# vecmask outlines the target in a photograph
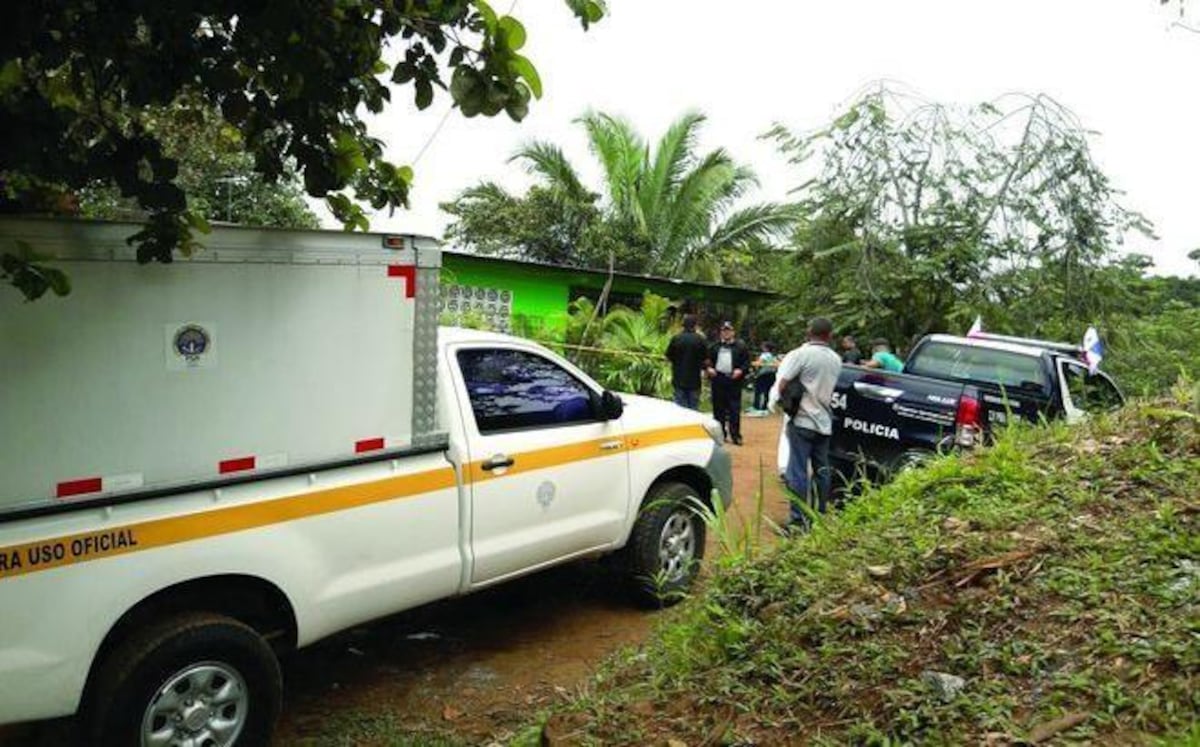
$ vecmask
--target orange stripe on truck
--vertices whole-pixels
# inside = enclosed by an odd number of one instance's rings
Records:
[[[348,486],[321,490],[236,506],[153,520],[0,548],[0,580],[25,574],[213,536],[221,535],[422,494],[456,486],[454,469],[447,467],[430,471]]]
[[[251,503],[57,537],[0,548],[0,580],[36,572],[204,538],[232,533],[413,496],[456,486],[455,469],[447,467],[425,472],[347,486],[320,490]],[[507,475],[681,441],[710,439],[701,425],[689,425],[643,431],[514,454],[515,464],[499,475],[483,470],[481,461],[469,464],[468,472],[472,481],[500,479]]]
[[[506,476],[583,460],[615,455],[624,451],[653,447],[679,441],[694,440],[712,441],[701,424],[683,426],[677,426],[630,433],[623,436],[613,436],[540,449],[512,453],[514,464],[499,474],[483,469],[486,459],[473,462],[469,465],[470,480],[475,482],[502,478]],[[620,448],[604,448],[616,441],[620,442]]]

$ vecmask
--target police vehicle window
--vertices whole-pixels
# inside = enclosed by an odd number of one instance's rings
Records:
[[[1063,378],[1073,405],[1079,410],[1090,413],[1099,413],[1115,409],[1121,406],[1122,398],[1115,386],[1107,377],[1100,374],[1090,375],[1085,366],[1072,363],[1063,363]]]
[[[1006,388],[1044,391],[1047,382],[1040,358],[996,349],[933,342],[922,346],[918,352],[907,364],[910,373],[939,378],[995,384]]]
[[[458,359],[479,431],[484,434],[505,430],[551,426],[594,421],[591,390],[558,365],[540,356],[520,351],[519,350],[466,350],[458,352]]]

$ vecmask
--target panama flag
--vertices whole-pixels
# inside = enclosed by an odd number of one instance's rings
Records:
[[[1093,375],[1099,370],[1099,366],[1103,356],[1103,345],[1095,328],[1090,326],[1086,331],[1083,340],[1084,357],[1089,369],[1089,373]]]
[[[978,314],[966,335],[968,337],[974,337],[978,336],[983,332],[981,318]]]

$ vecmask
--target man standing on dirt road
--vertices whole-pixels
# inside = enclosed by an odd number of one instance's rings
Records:
[[[732,440],[735,445],[741,445],[743,441],[740,428],[741,404],[741,392],[750,364],[749,352],[745,344],[736,338],[734,327],[730,320],[721,324],[719,341],[711,346],[708,352],[706,373],[710,379],[714,418],[721,423],[725,437]]]
[[[666,356],[672,365],[672,378],[674,402],[678,405],[694,410],[698,409],[701,385],[701,374],[707,354],[707,344],[703,336],[696,332],[696,315],[688,314],[683,317],[683,330],[672,337],[666,351]]]
[[[793,495],[787,528],[791,530],[808,527],[808,517],[799,504],[809,502],[809,483],[808,468],[811,460],[816,485],[817,512],[826,512],[832,487],[832,477],[829,459],[829,449],[832,430],[831,400],[842,365],[841,357],[830,347],[833,325],[829,319],[818,317],[811,321],[808,328],[808,341],[785,357],[778,371],[773,405],[793,380],[798,378],[805,389],[796,414],[785,427],[791,452],[784,480]]]

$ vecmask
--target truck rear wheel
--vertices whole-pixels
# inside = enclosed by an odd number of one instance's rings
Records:
[[[888,471],[889,477],[895,477],[909,471],[920,468],[937,456],[934,453],[922,450],[910,450],[903,453],[894,460]]]
[[[90,744],[117,747],[175,747],[266,747],[281,707],[282,683],[278,662],[270,647],[255,630],[231,618],[208,613],[194,613],[177,616],[126,640],[107,657],[93,681],[84,714],[84,727]]]
[[[682,483],[666,482],[655,486],[647,496],[623,553],[624,567],[634,597],[640,604],[656,607],[670,606],[681,600],[691,586],[698,572],[705,545],[705,523],[698,510],[702,504],[693,487]]]

